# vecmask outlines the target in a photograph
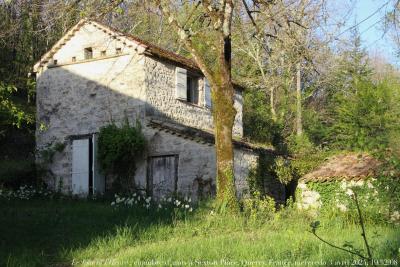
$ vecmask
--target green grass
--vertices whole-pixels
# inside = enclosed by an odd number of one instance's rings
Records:
[[[158,261],[161,265],[170,266],[175,263],[185,267],[191,261],[195,266],[224,265],[223,260],[238,263],[234,266],[255,266],[255,262],[246,265],[246,261],[258,261],[274,266],[272,261],[326,261],[330,267],[330,261],[356,261],[357,257],[329,247],[319,241],[308,232],[311,218],[305,214],[290,210],[277,213],[274,218],[267,221],[250,221],[240,216],[226,216],[210,214],[210,209],[204,207],[187,216],[176,219],[170,215],[136,208],[124,209],[114,209],[107,203],[99,201],[55,200],[8,200],[0,199],[0,266],[68,266],[72,265],[97,266],[128,266],[140,261]],[[375,258],[399,260],[400,229],[393,225],[367,225],[367,232]],[[328,220],[320,218],[322,224],[319,234],[328,240],[341,246],[346,241],[352,242],[355,247],[363,248],[359,227],[345,222],[338,217]]]

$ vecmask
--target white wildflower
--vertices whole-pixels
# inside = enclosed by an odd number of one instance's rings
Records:
[[[349,196],[351,196],[355,193],[350,189],[347,189],[345,193]]]
[[[162,205],[160,204],[158,204],[158,208],[161,209],[162,207]]]
[[[185,207],[187,209],[189,209],[190,206],[186,204]]]
[[[116,204],[113,200],[113,202],[111,202],[111,206],[114,206]]]
[[[367,182],[367,187],[371,189],[374,188],[373,184],[371,182]]]
[[[342,188],[340,189],[346,190],[347,186],[347,182],[346,181],[342,181],[340,187]]]
[[[172,198],[170,197],[166,200],[169,202],[173,201],[172,200]]]
[[[191,208],[190,207],[189,212],[192,212],[194,210]]]
[[[395,211],[391,214],[390,219],[391,221],[396,222],[400,221],[400,215],[399,211]]]
[[[337,204],[338,209],[343,212],[346,212],[347,210],[347,209],[346,205],[342,204]]]

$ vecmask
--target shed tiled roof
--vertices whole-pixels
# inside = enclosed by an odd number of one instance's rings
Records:
[[[176,135],[183,138],[192,140],[199,143],[207,144],[211,146],[215,143],[215,138],[213,133],[211,132],[196,128],[185,125],[172,121],[168,119],[162,119],[157,117],[153,117],[147,122],[147,126],[156,129],[158,129],[171,134]],[[255,151],[261,151],[273,154],[278,153],[271,147],[265,147],[247,142],[243,140],[237,139],[233,139],[233,144],[236,148],[247,149]]]
[[[346,154],[341,154],[330,158],[324,163],[320,166],[311,172],[302,177],[300,181],[307,183],[308,182],[325,182],[341,180],[351,180],[356,181],[364,179],[375,175],[380,165],[380,162],[368,154],[364,153],[350,153]]]

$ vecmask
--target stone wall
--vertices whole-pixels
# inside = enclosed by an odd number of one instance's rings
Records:
[[[298,184],[299,196],[300,198],[298,199],[297,206],[300,209],[305,210],[314,209],[318,209],[321,207],[322,203],[320,194],[316,191],[310,190],[305,183],[300,183]]]
[[[191,196],[193,200],[197,200],[202,191],[203,196],[209,193],[213,194],[215,190],[216,164],[216,158],[214,145],[185,138],[167,132],[146,127],[144,131],[146,138],[149,143],[147,157],[167,155],[178,155],[179,160],[178,169],[178,176],[177,191],[187,196]],[[235,161],[235,172],[236,184],[238,195],[242,195],[248,193],[248,186],[246,180],[250,169],[254,167],[257,162],[258,155],[253,151],[245,149],[234,149]],[[146,171],[144,165],[138,168],[142,171],[136,174],[135,180],[139,187],[146,188]]]
[[[128,43],[119,41],[115,38],[113,38],[97,27],[93,24],[85,24],[77,31],[65,45],[53,55],[53,60],[57,60],[57,64],[65,64],[72,63],[72,58],[75,57],[76,62],[84,60],[84,48],[92,48],[93,54],[93,58],[97,58],[111,56],[116,55],[117,51],[116,50],[117,48],[121,49],[119,53],[123,54],[125,53],[129,53],[133,50],[128,47]]]
[[[146,57],[145,65],[146,73],[147,95],[147,100],[149,104],[146,110],[147,115],[159,116],[163,116],[180,123],[193,127],[209,131],[213,131],[213,120],[211,112],[211,109],[205,107],[203,78],[199,80],[199,105],[194,105],[181,100],[176,99],[175,88],[175,66],[171,64],[148,57]],[[237,113],[233,130],[233,134],[239,137],[243,137],[242,112],[243,98],[241,92],[237,90],[235,96],[235,103],[234,103]]]
[[[36,137],[38,150],[46,149],[51,144],[60,142],[66,144],[63,154],[57,155],[50,169],[56,179],[52,182],[58,184],[61,179],[65,190],[69,190],[71,181],[71,136],[84,135],[98,132],[101,127],[114,121],[121,122],[126,116],[132,124],[137,119],[144,120],[144,104],[145,94],[143,64],[144,60],[142,55],[134,54],[81,63],[56,66],[44,70],[37,78],[37,126]]]

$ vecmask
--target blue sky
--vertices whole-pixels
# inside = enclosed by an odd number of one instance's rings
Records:
[[[385,12],[389,11],[393,4],[391,0],[390,3],[383,8],[376,14],[359,25],[359,30],[363,42],[363,46],[372,54],[378,53],[384,55],[387,60],[393,64],[400,65],[399,60],[395,57],[394,52],[393,45],[388,34],[382,37],[383,31],[381,22]],[[368,17],[385,4],[388,0],[354,0],[352,1],[348,0],[348,2],[354,4],[354,10],[351,15],[347,23],[349,27],[350,26],[354,25],[355,21],[360,22]]]

